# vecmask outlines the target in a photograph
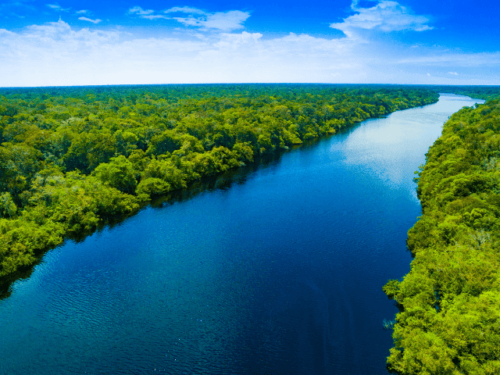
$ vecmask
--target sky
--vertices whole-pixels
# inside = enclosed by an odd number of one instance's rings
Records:
[[[0,0],[0,87],[193,83],[361,83],[500,85],[500,2],[496,0],[477,2],[461,0],[376,0],[311,0],[298,2],[261,0],[174,0],[86,1],[60,0]]]

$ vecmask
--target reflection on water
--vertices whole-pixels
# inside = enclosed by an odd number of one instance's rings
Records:
[[[443,121],[461,107],[475,102],[463,97],[443,96],[438,104],[392,114],[385,119],[373,120],[311,146],[283,154],[281,158],[229,174],[202,185],[178,196],[167,205],[159,202],[120,224],[93,234],[80,243],[70,242],[48,253],[29,279],[15,282],[10,297],[0,301],[0,374],[106,374],[110,373],[233,374],[267,373],[274,374],[385,374],[385,358],[392,343],[390,332],[382,330],[382,319],[391,319],[397,310],[380,289],[387,280],[408,272],[411,257],[405,250],[406,233],[420,213],[420,207],[414,196],[413,173],[424,160],[424,154],[438,135]]]
[[[346,163],[370,168],[370,173],[374,173],[391,188],[403,188],[408,190],[417,200],[415,186],[409,178],[415,171],[415,161],[420,159],[425,162],[424,156],[433,140],[438,138],[441,133],[442,126],[455,111],[463,106],[471,106],[485,101],[449,94],[441,94],[441,100],[436,104],[422,108],[409,109],[391,114],[388,118],[369,120],[369,126],[364,126],[351,133],[346,142],[342,147],[345,151]]]

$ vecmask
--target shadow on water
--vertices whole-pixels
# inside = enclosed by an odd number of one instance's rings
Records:
[[[248,177],[256,171],[263,168],[268,168],[278,163],[281,157],[286,151],[282,151],[256,158],[254,162],[240,168],[228,171],[220,175],[216,176],[206,177],[192,184],[186,189],[174,191],[153,200],[149,205],[154,208],[160,208],[185,201],[205,192],[210,192],[218,190],[226,190],[235,184],[241,185],[245,183]]]
[[[253,162],[239,168],[230,170],[218,176],[205,177],[198,181],[192,184],[186,189],[174,191],[153,200],[147,205],[156,208],[161,208],[191,199],[200,194],[207,192],[212,192],[218,190],[228,190],[234,185],[239,185],[244,184],[251,175],[257,171],[275,166],[279,163],[284,154],[300,149],[303,150],[314,147],[320,142],[326,141],[334,135],[330,135],[317,139],[308,141],[299,146],[295,146],[287,150],[280,150],[273,153],[256,157]],[[336,133],[341,134],[349,132],[355,129],[360,123]]]

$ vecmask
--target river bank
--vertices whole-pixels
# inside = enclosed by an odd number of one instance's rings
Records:
[[[440,373],[469,373],[496,374],[500,372],[499,350],[500,332],[499,328],[500,316],[499,304],[500,300],[499,277],[500,260],[498,255],[500,226],[500,200],[499,195],[500,177],[498,160],[500,121],[499,100],[491,100],[475,108],[465,108],[452,115],[444,126],[442,135],[429,150],[426,161],[418,176],[418,195],[422,205],[423,215],[408,233],[408,246],[414,255],[411,270],[402,281],[392,280],[384,288],[388,296],[396,301],[401,307],[394,330],[395,345],[388,360],[389,368],[401,374]]]

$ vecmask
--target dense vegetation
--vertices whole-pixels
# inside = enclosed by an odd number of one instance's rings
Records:
[[[381,116],[397,110],[437,102],[438,94],[423,88],[304,85],[181,85],[174,86],[104,87],[28,89],[0,89],[0,279],[33,264],[45,250],[61,243],[65,238],[89,231],[110,220],[132,214],[153,198],[174,190],[183,189],[193,182],[251,162],[260,155],[290,148],[294,145],[329,134],[368,118]]]
[[[500,128],[500,100],[491,100],[482,105],[478,105],[474,108],[465,108],[454,114],[444,126],[442,135],[429,150],[425,167],[421,168],[417,178],[418,184],[418,195],[421,201],[423,215],[408,234],[407,244],[414,256],[409,274],[401,281],[392,280],[383,288],[387,295],[398,303],[401,312],[397,314],[393,335],[395,344],[388,359],[388,367],[399,374],[500,374]],[[480,93],[476,96],[491,98],[499,93],[498,87],[495,92]],[[456,89],[465,94],[470,94],[470,89]]]

